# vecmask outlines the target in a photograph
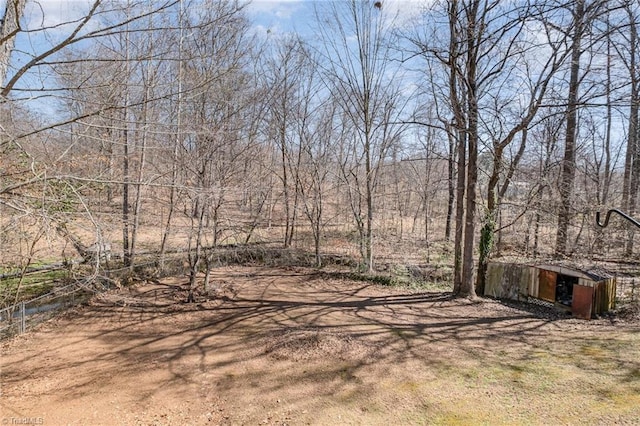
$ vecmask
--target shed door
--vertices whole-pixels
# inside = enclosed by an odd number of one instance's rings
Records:
[[[555,302],[556,287],[557,279],[557,273],[552,271],[540,270],[539,275],[539,292],[538,297],[541,299],[546,300],[551,302]]]
[[[572,312],[574,317],[585,319],[589,319],[591,318],[594,293],[594,288],[582,285],[574,285],[573,289]]]

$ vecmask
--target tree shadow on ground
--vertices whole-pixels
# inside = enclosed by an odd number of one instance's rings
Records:
[[[563,322],[560,318],[542,317],[517,305],[508,306],[488,299],[477,302],[453,298],[450,293],[417,293],[385,288],[368,283],[322,278],[312,272],[291,272],[269,269],[222,273],[213,280],[231,282],[238,290],[231,296],[203,297],[195,304],[183,304],[188,282],[184,280],[171,284],[156,282],[99,297],[82,310],[68,317],[67,329],[89,325],[56,348],[59,357],[47,365],[47,373],[91,371],[108,381],[110,373],[135,375],[146,369],[162,369],[170,373],[150,389],[140,390],[138,397],[143,402],[167,387],[200,384],[205,377],[209,385],[220,391],[231,392],[246,386],[258,386],[265,393],[284,390],[296,384],[314,384],[322,395],[329,396],[355,388],[364,396],[374,390],[359,379],[362,369],[417,361],[421,368],[445,371],[451,368],[450,359],[465,356],[481,362],[485,360],[521,368],[512,361],[525,360],[538,350],[548,350],[550,341],[563,338]],[[34,372],[24,367],[26,363],[37,364],[42,353],[30,353],[4,364],[4,383],[9,384],[33,379]],[[96,377],[69,382],[63,394],[70,399],[88,390]],[[103,350],[88,357],[73,358],[65,354],[84,344],[98,345]],[[640,368],[639,363],[625,365],[632,378]],[[56,336],[55,328],[46,335]],[[301,361],[308,367],[298,368]]]

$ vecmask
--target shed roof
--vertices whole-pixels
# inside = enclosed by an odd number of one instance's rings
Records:
[[[601,270],[594,269],[586,270],[581,269],[577,269],[573,267],[569,267],[564,265],[544,264],[538,264],[533,266],[539,269],[547,270],[555,272],[560,274],[572,276],[589,280],[594,281],[600,281],[607,280],[613,276]]]

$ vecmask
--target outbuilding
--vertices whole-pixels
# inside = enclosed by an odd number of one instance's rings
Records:
[[[616,278],[605,273],[581,270],[565,266],[548,264],[534,265],[492,262],[488,264],[484,296],[503,298],[551,306],[571,312],[575,317],[589,319],[593,316],[609,311],[615,307],[616,283]]]

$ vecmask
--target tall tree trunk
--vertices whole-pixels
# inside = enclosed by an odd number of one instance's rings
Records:
[[[605,154],[604,177],[604,181],[602,190],[601,203],[606,204],[609,199],[609,192],[613,173],[611,167],[611,141],[612,131],[613,109],[611,96],[612,78],[611,67],[612,69],[611,37],[607,36],[607,66],[606,73],[607,77],[606,84],[606,128],[604,154]],[[597,227],[600,232],[603,228]],[[607,24],[609,28],[609,23],[607,18]],[[608,30],[610,33],[610,28]]]
[[[289,181],[288,166],[288,158],[289,154],[287,148],[287,133],[288,115],[287,111],[288,105],[288,94],[289,86],[287,72],[287,68],[285,65],[285,73],[283,83],[283,95],[281,99],[280,112],[281,115],[278,130],[278,142],[280,150],[280,158],[282,166],[282,179],[285,214],[285,231],[283,243],[284,248],[288,248],[291,240],[290,234],[293,234],[292,223],[290,185]]]
[[[640,101],[639,88],[640,84],[637,67],[637,57],[638,41],[637,26],[631,8],[628,4],[626,9],[630,19],[630,33],[629,66],[631,86],[627,149],[625,159],[625,166],[623,186],[623,196],[625,208],[630,216],[635,214],[637,205],[638,187],[640,183],[640,146],[638,122],[639,118],[639,105]],[[635,229],[631,226],[625,247],[625,256],[630,257],[633,253]]]
[[[466,117],[460,102],[460,95],[458,90],[459,46],[460,42],[457,28],[458,20],[458,0],[452,0],[449,4],[448,16],[449,20],[449,46],[447,67],[448,71],[448,87],[454,115],[451,136],[455,139],[457,163],[455,228],[454,243],[454,280],[453,293],[457,295],[461,293],[463,285],[463,251],[465,223],[464,217],[465,209],[465,197],[467,173],[467,146]]]
[[[373,257],[373,185],[372,150],[372,133],[373,129],[372,122],[373,111],[371,111],[371,95],[370,78],[373,76],[367,76],[370,59],[367,54],[361,53],[363,84],[362,90],[363,98],[362,109],[363,115],[364,132],[365,174],[366,220],[365,241],[365,264],[367,272],[373,272],[374,268]]]
[[[571,219],[572,196],[575,178],[578,105],[578,97],[580,70],[581,44],[584,28],[585,7],[584,0],[576,0],[574,15],[574,21],[575,25],[573,30],[571,48],[571,65],[570,70],[569,93],[567,104],[566,119],[565,149],[563,158],[559,191],[560,197],[555,253],[556,257],[564,257],[567,253],[568,232]]]
[[[129,139],[130,133],[128,127],[128,106],[129,98],[127,85],[125,85],[125,105],[122,110],[123,128],[123,157],[122,170],[123,174],[122,203],[122,219],[123,251],[124,266],[131,266],[130,239],[129,214],[130,210],[129,203],[130,175],[129,156],[130,156],[129,149],[130,148]]]
[[[184,29],[183,19],[184,7],[182,0],[180,0],[179,19],[178,65],[177,106],[176,119],[176,130],[172,155],[172,164],[169,200],[169,209],[164,227],[159,254],[159,269],[164,271],[166,249],[169,236],[171,232],[171,224],[176,207],[177,200],[178,162],[179,148],[182,143],[182,111],[184,70],[183,57]]]
[[[122,210],[123,260],[125,266],[131,266],[130,239],[130,220],[129,216],[130,210],[129,200],[130,180],[130,142],[129,117],[130,99],[131,95],[129,86],[131,67],[131,53],[129,24],[127,24],[123,39],[125,52],[124,63],[124,93],[122,111],[121,109],[123,154],[122,165],[122,177],[123,181],[122,186]],[[127,7],[127,14],[131,10]]]
[[[502,171],[502,147],[496,147],[494,154],[494,161],[492,173],[487,184],[487,211],[483,220],[483,225],[480,232],[478,272],[476,279],[476,292],[480,295],[484,295],[485,285],[485,275],[487,270],[489,257],[492,250],[498,211],[498,198],[497,189],[499,181],[499,177]]]
[[[479,112],[478,107],[477,74],[478,52],[479,48],[478,44],[481,32],[480,24],[477,20],[480,1],[473,1],[466,9],[467,32],[466,43],[466,73],[465,78],[467,90],[468,136],[467,135],[468,151],[466,189],[466,203],[463,257],[463,276],[459,296],[471,298],[475,297],[474,262],[473,256],[475,245],[476,186],[478,177],[478,142],[479,138],[478,127]]]
[[[0,22],[0,86],[2,86],[7,75],[11,54],[13,50],[15,41],[15,37],[20,30],[20,21],[22,18],[26,2],[26,0],[7,0],[5,9]]]
[[[280,144],[282,167],[282,174],[283,191],[285,214],[285,231],[283,243],[284,248],[288,248],[290,239],[289,237],[291,224],[291,205],[289,187],[289,183],[287,165],[286,156],[287,158],[285,142],[284,137],[284,129],[283,131],[283,135],[281,135],[282,141],[281,139]]]
[[[143,127],[141,134],[141,139],[139,162],[135,186],[135,192],[133,216],[133,221],[131,231],[130,252],[129,265],[132,271],[135,263],[136,249],[140,219],[140,214],[142,206],[142,193],[144,173],[146,162],[147,141],[149,136],[147,123],[149,119],[149,105],[153,81],[150,69],[151,65],[149,62],[145,83],[144,96],[143,100],[141,117],[140,121]]]
[[[608,16],[607,19],[608,34],[607,39],[607,56],[606,79],[606,125],[604,147],[605,162],[604,167],[604,180],[598,189],[598,201],[599,207],[607,205],[609,198],[609,193],[612,175],[611,168],[611,142],[612,130],[613,108],[611,95],[612,81],[612,76],[611,69],[612,65],[611,38],[611,28]],[[599,252],[603,249],[604,232],[602,228],[598,226],[595,231],[594,244],[594,251]],[[598,178],[600,184],[600,169],[597,170]]]

